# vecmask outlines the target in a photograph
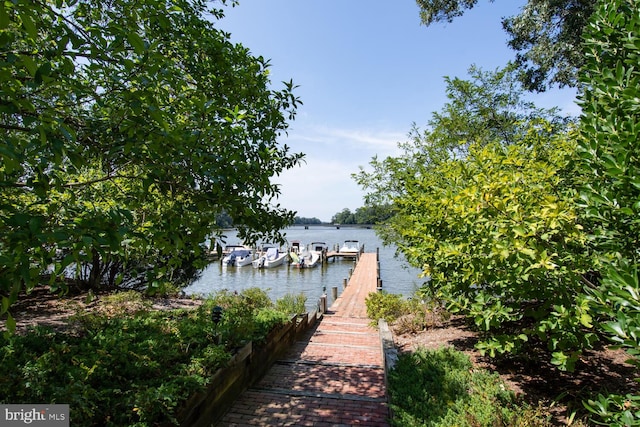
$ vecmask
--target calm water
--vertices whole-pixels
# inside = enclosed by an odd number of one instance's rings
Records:
[[[236,268],[222,267],[220,261],[214,262],[201,272],[201,276],[184,291],[188,294],[207,295],[223,289],[238,291],[253,287],[263,288],[274,301],[288,293],[296,294],[303,293],[307,296],[307,309],[314,309],[325,287],[331,305],[331,289],[338,286],[338,293],[341,293],[343,280],[348,277],[349,269],[355,268],[353,261],[335,259],[322,266],[310,269],[298,269],[284,265],[270,269],[256,269],[251,266]],[[375,252],[376,248],[380,248],[380,272],[384,291],[409,296],[425,281],[419,276],[420,270],[408,266],[404,259],[395,256],[395,247],[384,246],[373,230],[369,229],[342,227],[338,230],[334,227],[312,226],[307,229],[303,227],[293,227],[286,230],[287,241],[298,240],[304,245],[316,241],[328,243],[330,249],[337,245],[341,245],[346,240],[358,240],[365,248],[365,252]],[[241,244],[234,231],[228,231],[226,244]]]

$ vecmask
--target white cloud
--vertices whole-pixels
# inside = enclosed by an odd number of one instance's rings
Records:
[[[364,193],[350,175],[358,172],[361,166],[366,167],[373,156],[383,157],[398,154],[397,143],[406,138],[406,133],[386,130],[321,126],[302,126],[298,123],[283,142],[290,146],[293,151],[306,153],[305,161],[299,166],[284,172],[273,181],[281,185],[281,194],[277,202],[284,207],[298,212],[299,217],[315,217],[327,222],[331,220],[332,216],[346,208],[353,211],[362,206]]]
[[[343,128],[320,126],[311,126],[291,134],[290,140],[306,143],[320,144],[319,149],[324,150],[327,157],[336,156],[340,156],[341,151],[348,150],[362,153],[361,160],[367,162],[374,155],[385,156],[397,153],[397,143],[406,139],[406,132],[402,132],[385,130],[350,128]]]

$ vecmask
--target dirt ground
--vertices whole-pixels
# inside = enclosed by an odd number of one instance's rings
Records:
[[[552,413],[554,425],[568,425],[568,417],[574,408],[582,409],[580,402],[589,392],[597,392],[604,389],[622,394],[634,391],[640,395],[640,388],[634,379],[637,374],[631,365],[624,363],[628,356],[622,351],[603,348],[586,353],[578,363],[576,373],[564,373],[559,371],[552,365],[533,361],[540,358],[496,360],[481,356],[474,346],[477,341],[477,334],[459,317],[452,317],[446,321],[440,322],[433,327],[417,333],[401,333],[392,325],[395,344],[400,352],[408,352],[418,347],[435,348],[450,346],[469,355],[476,366],[496,372],[517,395],[534,406],[541,405]],[[42,290],[23,298],[10,309],[15,319],[18,333],[25,332],[30,325],[47,325],[59,330],[68,330],[71,326],[69,320],[79,311],[100,309],[99,298],[90,300],[84,295],[62,298],[51,295],[48,291]],[[197,307],[199,300],[186,299],[158,299],[153,301],[152,308],[161,309]],[[4,326],[4,318],[0,324],[0,331]]]
[[[23,333],[33,326],[47,326],[59,331],[73,331],[76,325],[73,318],[81,313],[94,311],[109,314],[105,310],[110,310],[115,313],[133,313],[141,308],[140,301],[132,301],[116,307],[108,307],[103,304],[100,296],[91,296],[84,294],[60,297],[52,294],[44,289],[38,289],[26,296],[22,296],[9,310],[16,322],[16,333]],[[163,309],[194,308],[200,305],[201,301],[190,298],[174,298],[168,299],[159,298],[151,300],[151,309]],[[5,318],[0,318],[0,331],[6,330]]]

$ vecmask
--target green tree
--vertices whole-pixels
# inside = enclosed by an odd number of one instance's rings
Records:
[[[473,65],[469,69],[469,79],[445,77],[447,85],[446,93],[449,100],[439,112],[434,112],[428,124],[429,130],[423,132],[415,124],[409,134],[409,140],[398,144],[405,155],[381,159],[374,157],[370,163],[370,170],[361,169],[353,178],[366,190],[365,201],[367,205],[383,205],[391,203],[394,198],[405,194],[404,183],[435,163],[465,156],[471,144],[484,144],[490,141],[500,141],[505,146],[517,141],[528,132],[528,125],[532,120],[542,119],[549,122],[555,128],[563,129],[573,121],[569,118],[559,116],[557,109],[543,109],[524,99],[524,93],[517,77],[517,70],[512,66],[491,72],[484,71]]]
[[[640,368],[640,283],[638,279],[640,232],[640,146],[640,71],[638,67],[640,48],[640,3],[636,0],[600,1],[585,37],[585,66],[580,74],[584,89],[582,98],[581,135],[579,143],[580,167],[586,180],[580,191],[580,200],[584,210],[584,222],[588,228],[591,243],[597,256],[595,262],[599,275],[589,288],[593,298],[605,316],[601,325],[614,342],[628,351],[632,357],[631,362]],[[602,396],[586,405],[604,421],[612,425],[637,425],[640,421],[640,396]]]
[[[315,217],[311,218],[301,217],[296,216],[294,222],[294,224],[299,225],[309,225],[313,224],[317,225],[322,223],[321,220]]]
[[[208,9],[205,0],[140,1],[133,8],[129,1],[80,0],[0,2],[0,125],[3,141],[0,151],[0,290],[3,314],[22,289],[30,290],[48,272],[51,282],[95,262],[112,258],[123,264],[143,268],[145,281],[150,284],[171,280],[174,270],[202,256],[200,245],[216,228],[216,216],[224,212],[232,217],[244,239],[279,237],[279,230],[293,221],[294,214],[273,203],[280,191],[270,178],[297,164],[302,157],[276,141],[294,117],[299,101],[293,94],[294,84],[286,82],[282,90],[270,90],[268,61],[250,54],[248,48],[229,42],[230,35],[218,29],[213,22],[223,16],[221,9]]]
[[[510,37],[508,45],[517,52],[515,61],[521,72],[520,77],[528,90],[543,91],[553,85],[574,87],[578,82],[578,70],[584,61],[581,48],[583,30],[586,26],[597,0],[529,0],[517,16],[503,18],[503,27]],[[478,0],[416,0],[421,10],[420,14],[423,24],[428,25],[439,22],[450,22],[478,4]]]
[[[353,213],[348,208],[344,208],[341,212],[337,213],[332,217],[331,222],[335,224],[355,224],[355,217]]]
[[[500,74],[509,80],[514,75],[497,73],[494,79],[482,79],[471,82],[449,80],[450,103],[430,121],[430,130],[414,137],[402,156],[373,162],[374,173],[361,172],[356,179],[378,199],[385,197],[394,203],[395,214],[380,232],[386,242],[396,244],[410,263],[423,269],[432,279],[425,291],[449,302],[451,308],[472,318],[485,336],[478,348],[492,355],[519,351],[530,346],[547,349],[553,362],[565,369],[571,369],[582,349],[593,344],[591,307],[582,290],[589,261],[585,254],[585,236],[579,224],[572,190],[574,184],[573,161],[576,135],[570,123],[555,116],[555,110],[542,110],[520,101],[522,89],[498,84]]]
[[[361,207],[357,208],[355,214],[355,219],[357,224],[364,224],[371,225],[383,223],[393,215],[392,207],[389,203],[385,205],[368,205]]]
[[[350,224],[371,225],[383,223],[392,216],[392,207],[389,203],[382,205],[368,205],[357,208],[355,212],[352,212],[347,208],[333,216],[331,222],[337,224]]]

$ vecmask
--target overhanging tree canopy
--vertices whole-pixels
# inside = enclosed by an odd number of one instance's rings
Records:
[[[587,24],[596,4],[596,0],[529,0],[519,15],[503,18],[503,27],[510,37],[508,45],[517,52],[515,61],[521,72],[521,78],[528,90],[543,91],[553,85],[574,87],[578,82],[578,69],[584,62],[581,46],[583,30]],[[479,0],[416,0],[421,10],[420,14],[422,22],[427,26],[437,22],[450,22],[457,17],[462,16],[466,10],[473,8]]]
[[[123,0],[30,0],[18,2],[0,2],[0,121],[3,143],[0,149],[0,289],[3,313],[21,288],[31,288],[46,271],[54,278],[88,261],[116,258],[123,264],[136,258],[151,279],[169,276],[176,267],[201,255],[199,245],[215,228],[215,215],[226,211],[242,229],[241,234],[249,238],[278,236],[278,230],[293,220],[294,214],[271,203],[280,191],[269,178],[297,164],[303,157],[276,142],[294,116],[299,101],[293,94],[294,85],[287,82],[281,90],[270,89],[268,61],[255,56],[214,25],[223,15],[221,10],[208,10],[204,0],[144,0],[134,3]]]

